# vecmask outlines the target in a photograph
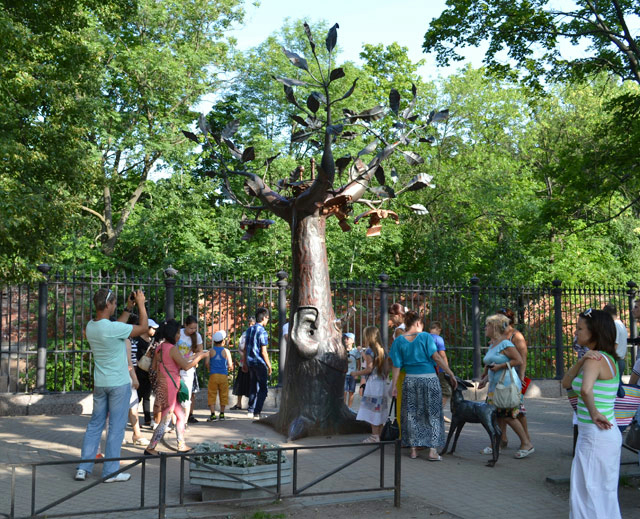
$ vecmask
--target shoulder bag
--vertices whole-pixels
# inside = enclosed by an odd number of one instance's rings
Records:
[[[387,420],[382,429],[380,436],[380,441],[393,441],[397,440],[400,436],[400,431],[395,414],[393,411],[396,404],[396,397],[393,397],[388,416]]]
[[[640,425],[637,419],[637,414],[630,424],[627,432],[624,444],[629,447],[635,450],[640,450]]]
[[[514,381],[513,377],[512,368],[509,370],[510,374],[511,382],[508,386],[504,386],[504,379],[508,370],[509,369],[505,368],[501,378],[495,388],[493,398],[493,403],[497,408],[504,409],[511,409],[519,406],[521,401],[521,393]]]

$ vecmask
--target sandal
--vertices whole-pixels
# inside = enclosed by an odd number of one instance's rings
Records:
[[[418,455],[417,452],[415,452],[410,453],[410,459],[417,459]]]
[[[427,460],[433,462],[442,461],[442,457],[439,455],[436,457],[427,457]]]
[[[141,438],[134,439],[133,438],[131,443],[133,444],[133,445],[146,447],[149,445],[150,441],[147,439],[143,437],[139,437]]]
[[[369,437],[362,441],[364,442],[361,443],[379,443],[380,441],[380,440],[379,436],[375,435],[370,435]]]
[[[521,459],[525,458],[531,454],[535,453],[535,449],[536,448],[532,447],[529,449],[519,449],[514,456],[515,459]]]

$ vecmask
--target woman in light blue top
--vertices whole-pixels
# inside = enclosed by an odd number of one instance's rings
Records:
[[[487,403],[492,404],[496,386],[504,376],[503,385],[516,384],[521,391],[521,382],[514,367],[518,366],[522,363],[522,359],[514,344],[502,337],[509,324],[509,319],[501,314],[490,315],[486,320],[485,334],[490,340],[490,346],[483,360],[485,365],[483,374],[478,388],[482,389],[488,384]],[[520,459],[527,457],[535,451],[533,446],[521,423],[516,419],[520,411],[520,405],[513,408],[497,408],[499,425],[502,431],[508,425],[515,431],[520,440],[520,447],[514,457]],[[492,454],[490,448],[485,448],[483,452],[487,454]]]
[[[392,396],[396,397],[398,392],[396,384],[402,368],[406,374],[402,387],[401,421],[402,445],[411,447],[410,458],[416,459],[418,447],[428,447],[430,451],[427,460],[432,461],[441,461],[436,448],[445,444],[441,388],[436,372],[436,364],[450,376],[453,390],[457,387],[456,379],[448,364],[437,351],[435,343],[430,334],[423,332],[423,323],[418,313],[410,311],[405,314],[406,333],[394,339],[390,353],[393,365]]]
[[[590,348],[567,372],[562,380],[563,388],[571,388],[578,392],[578,438],[571,470],[570,489],[570,519],[606,518],[611,519],[621,519],[618,498],[618,486],[622,437],[614,417],[614,406],[620,378],[616,362],[617,358],[615,345],[616,329],[612,316],[604,311],[589,309],[579,315],[576,333],[577,344]]]

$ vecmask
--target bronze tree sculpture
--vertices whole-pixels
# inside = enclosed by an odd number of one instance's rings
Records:
[[[414,113],[416,102],[416,87],[412,89],[413,98],[404,110],[400,110],[400,94],[394,88],[389,95],[390,110],[380,105],[359,113],[344,108],[338,118],[334,113],[336,103],[349,99],[356,87],[356,82],[339,98],[332,100],[329,85],[346,75],[342,68],[331,69],[331,57],[336,45],[338,23],[329,30],[325,42],[329,57],[328,67],[323,70],[309,26],[305,24],[305,32],[319,72],[312,73],[306,59],[283,48],[284,53],[291,63],[309,75],[310,81],[278,77],[274,78],[283,84],[286,98],[298,111],[292,117],[303,129],[291,135],[293,143],[316,137],[321,157],[318,164],[312,159],[309,174],[306,179],[304,166],[298,166],[288,179],[279,180],[275,189],[268,186],[263,177],[249,170],[245,165],[255,159],[254,149],[249,147],[241,151],[231,140],[238,128],[237,120],[228,124],[219,135],[211,132],[203,115],[198,123],[208,146],[211,138],[234,158],[235,168],[219,159],[221,171],[209,174],[223,179],[225,194],[246,209],[257,212],[267,211],[286,221],[291,229],[292,264],[291,271],[292,294],[290,305],[291,321],[281,401],[278,412],[264,420],[291,439],[309,435],[356,432],[365,430],[343,401],[344,380],[347,367],[346,352],[341,342],[341,333],[332,306],[325,237],[326,219],[335,215],[343,232],[352,229],[347,221],[355,203],[364,204],[369,209],[355,219],[369,221],[368,235],[379,235],[383,219],[390,218],[397,223],[399,215],[381,207],[405,191],[414,191],[431,185],[431,175],[419,173],[397,193],[387,184],[382,164],[395,153],[401,153],[410,166],[420,165],[424,161],[417,153],[403,150],[413,139],[431,142],[420,134],[429,124],[447,118],[448,111],[431,112],[423,124]],[[355,135],[368,136],[372,140],[354,157],[333,158],[333,148],[342,139],[353,139]],[[391,139],[386,137],[371,124],[391,113],[396,117]],[[230,180],[234,176],[244,177],[244,192],[258,203],[244,203],[233,191]],[[242,225],[249,239],[257,229],[267,227],[273,221],[243,218]],[[297,87],[318,88],[308,96],[305,105],[299,103],[293,89]],[[350,173],[345,185],[335,188],[336,173]],[[416,204],[409,207],[418,214],[427,212],[423,205]],[[187,137],[199,143],[198,137],[189,132],[184,132]],[[373,158],[366,164],[361,158],[374,153]],[[374,195],[371,200],[363,198],[367,190]],[[374,176],[380,185],[375,187],[370,185]]]

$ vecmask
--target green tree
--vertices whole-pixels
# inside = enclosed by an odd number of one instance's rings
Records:
[[[423,46],[425,52],[436,51],[438,63],[446,66],[453,60],[462,59],[457,49],[469,46],[478,46],[488,39],[485,62],[491,71],[503,74],[514,72],[514,66],[505,62],[501,53],[505,51],[516,67],[523,72],[528,83],[538,86],[540,78],[584,78],[604,71],[615,74],[624,80],[631,80],[640,83],[640,42],[634,34],[632,25],[640,15],[640,4],[633,0],[613,0],[609,2],[597,2],[593,0],[575,0],[564,8],[548,0],[448,0],[446,9],[430,23]],[[585,57],[564,58],[559,48],[566,42],[576,45],[588,46]]]

